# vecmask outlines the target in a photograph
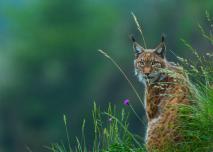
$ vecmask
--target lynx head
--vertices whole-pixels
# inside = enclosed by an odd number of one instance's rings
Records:
[[[133,44],[133,48],[135,53],[135,58],[134,62],[135,70],[135,74],[138,76],[139,80],[139,81],[146,82],[155,82],[161,79],[162,79],[163,75],[160,70],[161,69],[166,67],[165,52],[166,47],[164,41],[164,37],[162,37],[162,39],[159,45],[154,49],[145,49],[135,41],[134,37],[132,37]]]

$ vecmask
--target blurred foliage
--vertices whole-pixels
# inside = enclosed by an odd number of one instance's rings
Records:
[[[130,14],[132,10],[141,22],[145,37],[149,47],[153,47],[158,44],[161,33],[167,34],[167,50],[171,49],[180,56],[190,56],[190,54],[179,39],[184,38],[188,40],[197,49],[203,51],[199,48],[208,48],[210,51],[213,47],[198,35],[197,28],[199,22],[203,27],[207,26],[205,16],[205,10],[208,10],[212,15],[213,7],[213,2],[210,0],[203,1],[193,0],[186,1],[182,0],[163,0],[157,1],[153,0],[133,1],[124,0],[120,1],[86,0],[55,0],[51,1],[33,0],[29,1],[25,0],[9,0],[0,2],[0,70],[1,68],[0,80],[0,151],[7,152],[25,152],[28,145],[33,151],[45,151],[42,146],[65,138],[62,115],[66,114],[70,120],[70,126],[72,126],[71,136],[79,136],[81,133],[81,123],[84,117],[90,122],[90,113],[94,99],[99,104],[105,108],[109,101],[119,105],[123,99],[128,98],[133,102],[136,110],[142,117],[144,112],[141,109],[134,94],[129,87],[118,71],[96,51],[101,48],[108,51],[121,65],[128,75],[134,82],[135,86],[143,93],[142,85],[137,82],[133,72],[133,62],[132,45],[128,38],[129,33],[134,33],[140,40],[140,36]],[[142,133],[143,127],[138,120],[130,115],[130,129],[134,132]],[[88,123],[87,128],[85,132],[87,137],[92,137],[91,129],[93,123]],[[167,55],[170,60],[175,60],[169,50]],[[72,143],[76,139],[70,139]]]

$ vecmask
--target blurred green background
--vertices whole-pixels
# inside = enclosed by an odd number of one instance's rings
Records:
[[[202,1],[196,0],[137,0],[133,1],[127,0],[51,0],[1,0],[0,5],[0,123],[0,152],[25,152],[27,145],[34,152],[49,151],[43,147],[53,143],[67,140],[63,120],[63,114],[67,115],[69,123],[68,124],[72,143],[74,144],[75,136],[81,136],[81,125],[84,118],[86,119],[86,135],[89,147],[91,148],[93,130],[92,125],[91,112],[94,100],[104,110],[110,102],[121,108],[123,99],[129,98],[135,109],[143,118],[144,112],[137,99],[126,81],[117,70],[104,56],[97,52],[98,49],[106,50],[121,66],[143,97],[143,85],[139,83],[134,75],[132,45],[128,35],[133,33],[140,42],[143,42],[131,15],[131,10],[135,13],[142,26],[146,41],[149,48],[153,48],[159,43],[161,34],[166,33],[167,49],[172,50],[178,55],[184,57],[189,57],[190,53],[179,39],[184,38],[196,48],[203,52],[206,49],[212,49],[208,43],[201,36],[197,27],[198,22],[206,28],[208,24],[204,14],[207,9],[212,15],[213,9],[213,0],[207,0]],[[143,126],[132,113],[130,116],[130,130],[143,136]],[[175,57],[168,50],[167,57],[170,61],[176,61]]]

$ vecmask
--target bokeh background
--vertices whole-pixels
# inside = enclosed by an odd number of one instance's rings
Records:
[[[67,114],[71,142],[74,146],[75,136],[81,136],[81,126],[83,119],[86,119],[86,136],[88,143],[88,147],[91,147],[93,130],[91,113],[94,101],[104,110],[110,102],[120,107],[129,108],[122,105],[123,100],[128,98],[142,118],[144,115],[143,109],[126,81],[114,66],[102,55],[97,50],[102,49],[107,51],[121,66],[143,97],[143,85],[139,83],[134,75],[132,45],[128,35],[133,33],[140,43],[142,40],[131,15],[132,10],[135,13],[142,26],[146,41],[149,48],[153,48],[159,43],[161,34],[166,33],[167,49],[173,51],[178,55],[182,57],[190,57],[190,53],[180,40],[180,38],[184,38],[202,53],[206,50],[212,49],[208,43],[201,35],[197,27],[199,23],[206,28],[208,24],[205,14],[206,9],[213,15],[213,0],[207,0],[202,1],[196,0],[137,0],[133,1],[127,0],[48,0],[1,0],[0,3],[0,152],[25,152],[28,146],[34,152],[49,151],[43,147],[55,142],[66,141],[66,135],[63,120],[63,114]],[[134,115],[130,114],[130,131],[143,135],[143,126]],[[175,57],[167,50],[167,58],[171,61],[177,61]]]

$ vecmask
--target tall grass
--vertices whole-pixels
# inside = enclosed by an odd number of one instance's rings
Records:
[[[194,56],[195,60],[188,60],[177,56],[177,57],[181,63],[190,79],[191,83],[189,88],[191,93],[191,97],[192,105],[181,105],[179,108],[179,129],[180,133],[183,137],[183,141],[173,146],[169,151],[206,152],[213,151],[213,61],[213,56],[210,55],[213,54],[213,51],[203,54],[197,52],[199,51],[194,48],[185,40],[181,39],[181,40],[186,47],[191,53]],[[203,37],[206,38],[213,46],[213,38],[211,34],[206,32],[201,25],[197,25]],[[210,16],[208,12],[206,12],[207,20],[210,21]]]
[[[139,152],[145,151],[145,150],[142,144],[142,138],[131,133],[128,129],[128,115],[130,115],[123,110],[125,109],[122,109],[119,113],[116,108],[116,107],[109,104],[107,111],[103,112],[101,112],[100,107],[98,107],[94,102],[93,112],[92,112],[94,127],[94,140],[93,145],[91,150],[87,148],[85,139],[84,134],[85,121],[83,122],[82,127],[82,138],[81,142],[77,137],[76,140],[76,146],[72,148],[71,147],[69,134],[67,130],[67,125],[66,116],[64,116],[64,121],[67,137],[67,149],[64,145],[64,143],[57,144],[53,144],[49,147],[47,147],[50,151],[55,152],[101,152],[99,151],[106,152]]]
[[[193,61],[182,58],[176,55],[177,59],[179,59],[180,63],[184,68],[185,72],[189,77],[191,82],[189,87],[191,94],[192,105],[181,105],[178,110],[178,128],[179,132],[183,138],[181,142],[170,145],[165,145],[165,151],[172,152],[208,152],[213,151],[213,51],[205,54],[199,54],[197,50],[192,47],[187,41],[182,39],[183,44],[185,45],[187,50],[190,50],[196,60]],[[87,148],[84,131],[86,124],[85,120],[83,121],[82,128],[82,135],[81,139],[76,138],[76,147],[71,147],[67,124],[66,116],[64,116],[64,122],[67,135],[67,142],[69,146],[63,146],[66,145],[62,143],[53,144],[48,147],[49,150],[53,152],[129,152],[145,152],[146,150],[141,136],[132,134],[128,129],[129,126],[128,121],[128,114],[123,110],[117,111],[116,107],[109,104],[108,108],[104,113],[94,102],[93,112],[92,112],[94,127],[94,141],[91,149]],[[102,54],[112,62],[126,79],[135,94],[143,106],[143,103],[137,91],[122,69],[106,52],[99,50]],[[205,38],[213,45],[213,36],[205,31],[201,25],[198,25],[202,35]],[[142,36],[145,45],[145,40],[141,28],[135,15],[132,13],[137,26]],[[138,120],[144,122],[133,108],[132,106],[128,104],[129,107],[136,116]],[[208,12],[206,12],[207,19],[211,26],[210,25],[211,31],[213,28],[212,21]]]

